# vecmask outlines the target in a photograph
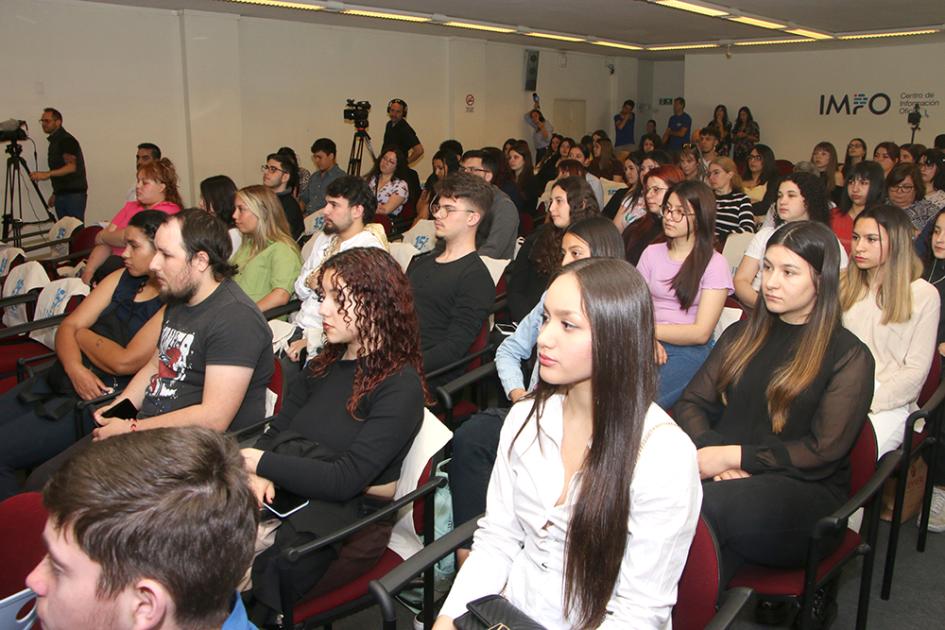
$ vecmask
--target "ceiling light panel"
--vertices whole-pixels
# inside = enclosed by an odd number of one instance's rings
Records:
[[[456,21],[448,21],[443,23],[443,25],[452,27],[500,33],[514,33],[517,29],[510,27],[505,27],[479,23]]]
[[[779,30],[784,28],[788,25],[767,20],[745,16],[739,16],[735,17],[728,17],[727,20],[751,26],[769,29]]]
[[[794,38],[792,39],[766,40],[758,40],[740,41],[734,42],[734,46],[746,46],[769,45],[791,44],[804,43],[810,43],[816,41],[809,38]]]
[[[343,14],[357,16],[408,22],[419,23],[430,22],[431,18],[429,17],[405,14],[384,12],[378,11],[359,9],[346,9],[340,12]]]
[[[855,40],[875,38],[897,37],[926,35],[938,33],[940,29],[927,29],[923,30],[903,31],[894,32],[868,33],[845,35],[838,36],[840,40]]]
[[[579,37],[549,33],[545,33],[532,31],[523,33],[524,35],[532,37],[549,39],[570,42],[585,42],[586,39]]]
[[[787,29],[786,32],[795,35],[802,37],[821,40],[833,39],[833,36],[826,34],[801,28],[795,28],[791,29]]]
[[[592,43],[596,45],[601,46],[623,49],[628,50],[643,50],[643,47],[615,42],[601,41],[593,41]]]
[[[243,4],[248,4],[291,9],[315,11],[324,10],[323,6],[299,2],[294,2],[286,0],[225,0],[225,1]]]
[[[702,49],[718,48],[720,44],[682,44],[680,45],[652,46],[647,48],[648,51],[666,51],[679,50]]]
[[[691,12],[711,17],[722,17],[728,15],[728,11],[680,0],[655,0],[655,4],[662,6]]]

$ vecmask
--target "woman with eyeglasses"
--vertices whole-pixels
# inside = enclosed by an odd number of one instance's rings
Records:
[[[631,153],[624,159],[624,180],[628,186],[615,192],[602,211],[603,215],[614,221],[619,215],[628,224],[645,213],[645,206],[640,175],[640,166],[635,156]]]
[[[845,175],[845,182],[839,206],[831,211],[830,226],[839,239],[848,254],[851,249],[853,224],[857,216],[868,207],[881,203],[885,200],[886,195],[884,175],[880,165],[872,161],[859,162]]]
[[[780,175],[774,152],[765,144],[756,144],[748,154],[747,169],[748,177],[742,181],[743,191],[752,203],[752,210],[757,222],[763,221],[770,208],[777,200],[778,186]]]
[[[864,139],[858,138],[852,138],[848,144],[846,151],[844,160],[841,171],[845,179],[853,167],[857,164],[867,159],[867,145]]]
[[[716,157],[710,164],[708,170],[707,183],[715,195],[716,209],[713,223],[716,234],[721,240],[733,233],[754,232],[755,223],[751,201],[742,190],[742,182],[733,159],[724,157]]]
[[[670,409],[712,349],[712,337],[727,296],[733,292],[732,278],[725,258],[714,249],[716,202],[711,190],[701,182],[684,181],[670,187],[664,197],[661,209],[663,232],[667,241],[651,245],[641,255],[637,267],[647,284],[653,297],[657,344],[656,356],[659,367],[659,385],[658,404],[665,409]]]
[[[624,225],[623,221],[628,220],[628,224],[622,228],[622,237],[625,245],[626,259],[632,264],[636,265],[645,249],[655,242],[659,242],[664,239],[661,216],[661,208],[667,192],[670,187],[685,180],[685,176],[679,167],[672,165],[663,165],[649,171],[646,175],[641,177],[645,213],[637,219],[631,221],[625,216],[616,215],[614,221],[618,228]]]
[[[409,197],[409,191],[407,181],[407,165],[405,157],[399,148],[392,146],[387,146],[382,149],[380,154],[372,169],[365,178],[374,192],[378,202],[376,214],[396,216],[401,212]]]
[[[925,199],[925,185],[918,165],[913,163],[899,163],[891,170],[886,179],[886,185],[890,203],[904,211],[918,234],[936,213],[938,209],[934,204]]]
[[[945,152],[938,149],[926,149],[919,157],[918,164],[925,189],[925,199],[934,205],[939,210],[945,207]]]
[[[843,311],[843,324],[869,348],[874,359],[876,387],[870,407],[870,418],[874,426],[880,456],[901,445],[906,417],[912,411],[928,374],[936,346],[940,301],[938,291],[922,278],[923,266],[913,248],[913,228],[907,216],[896,206],[879,205],[867,209],[856,218],[853,230],[853,263],[841,279],[840,305]]]
[[[295,281],[299,274],[302,263],[298,246],[290,234],[288,223],[279,200],[273,190],[261,185],[254,185],[242,189],[237,192],[233,216],[235,224],[242,236],[242,245],[232,256],[231,262],[239,267],[234,280],[256,304],[263,311],[287,304],[294,290]]]

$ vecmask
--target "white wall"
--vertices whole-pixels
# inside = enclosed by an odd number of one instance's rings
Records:
[[[370,131],[380,149],[387,101],[396,96],[409,102],[409,118],[425,146],[427,155],[415,166],[424,178],[439,141],[456,136],[467,148],[500,143],[508,136],[531,138],[521,115],[531,106],[531,93],[524,90],[524,47],[469,39],[238,17],[234,15],[118,6],[71,0],[3,0],[3,18],[0,22],[0,56],[18,61],[5,65],[3,106],[0,116],[28,120],[38,147],[40,170],[45,168],[46,142],[37,121],[44,105],[62,110],[65,126],[80,140],[87,161],[90,189],[89,220],[109,219],[118,209],[134,178],[132,157],[138,142],[155,141],[177,165],[185,201],[194,202],[198,182],[208,176],[224,172],[242,185],[260,181],[259,167],[268,153],[283,145],[292,146],[309,169],[309,145],[321,135],[335,139],[342,169],[347,163],[353,128],[341,119],[346,97],[373,103]],[[610,128],[619,103],[636,95],[637,60],[540,49],[538,88],[545,109],[551,111],[555,98],[586,99],[587,129]],[[472,113],[466,111],[466,94],[476,98]]]
[[[685,94],[689,111],[697,128],[708,122],[717,103],[726,103],[732,118],[739,106],[748,105],[761,128],[761,141],[773,148],[777,156],[794,161],[809,158],[812,147],[822,139],[835,144],[842,160],[849,139],[860,136],[866,140],[870,153],[878,142],[892,140],[901,143],[909,142],[911,133],[901,106],[909,108],[917,100],[932,103],[921,108],[929,116],[916,136],[916,141],[930,146],[934,136],[945,131],[945,83],[938,63],[945,55],[945,43],[932,43],[871,48],[816,51],[797,49],[747,53],[734,49],[730,60],[723,54],[692,54],[685,59]],[[879,92],[887,94],[892,102],[889,111],[877,116],[864,107],[856,113],[820,115],[820,95],[849,96],[852,105],[853,94],[864,94],[868,98]],[[878,108],[885,103],[880,99],[874,103]]]

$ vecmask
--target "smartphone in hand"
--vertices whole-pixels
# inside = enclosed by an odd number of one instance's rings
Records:
[[[136,419],[138,412],[138,410],[132,402],[126,398],[101,414],[104,418]]]

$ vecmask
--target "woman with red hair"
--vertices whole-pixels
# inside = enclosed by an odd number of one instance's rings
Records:
[[[280,412],[254,446],[243,450],[244,460],[260,505],[270,504],[275,496],[287,492],[309,501],[307,505],[281,520],[262,521],[257,551],[268,546],[256,559],[252,568],[253,594],[257,603],[252,616],[265,624],[268,614],[281,609],[276,565],[281,550],[331,533],[386,505],[393,497],[403,461],[422,422],[427,391],[422,371],[419,329],[410,284],[394,259],[384,250],[373,248],[352,248],[327,259],[319,269],[317,279],[325,339],[323,349],[288,388],[288,396]],[[379,559],[387,545],[393,521],[375,528],[365,540],[358,540],[360,562],[339,561],[335,545],[301,559],[290,567],[295,600],[320,587],[324,576],[336,585],[367,570]]]
[[[644,250],[653,243],[664,240],[661,211],[666,194],[670,187],[687,179],[681,168],[675,165],[664,165],[649,170],[643,178],[643,192],[646,211],[643,215],[627,223],[623,223],[624,217],[615,216],[615,223],[621,228],[626,252],[626,259],[632,264],[636,265]]]

